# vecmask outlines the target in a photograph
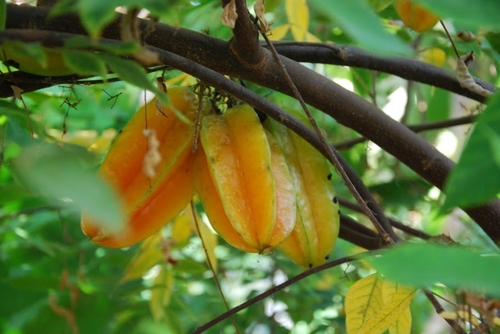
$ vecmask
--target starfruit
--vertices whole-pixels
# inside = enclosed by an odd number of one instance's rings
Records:
[[[272,132],[284,153],[293,178],[295,187],[297,208],[296,223],[293,231],[278,247],[297,264],[304,267],[312,267],[322,264],[328,257],[334,246],[339,232],[339,212],[338,203],[332,182],[328,163],[324,156],[305,140],[287,128],[273,120],[268,119],[265,126]]]
[[[82,215],[81,226],[84,233],[95,243],[110,247],[127,247],[144,239],[157,231],[186,207],[195,192],[193,170],[195,154],[191,152],[194,129],[193,123],[198,111],[198,103],[196,95],[187,87],[172,87],[167,91],[171,106],[162,106],[156,98],[142,107],[132,118],[110,148],[100,168],[99,173],[105,181],[109,182],[118,195],[125,209],[128,219],[118,233],[110,233],[100,224],[84,214]],[[146,173],[144,164],[146,155],[150,154],[151,146],[144,134],[145,128],[155,139],[154,151],[159,158],[154,166],[155,173]],[[178,113],[184,115],[186,119],[179,119]]]
[[[204,152],[198,152],[195,164],[195,185],[207,215],[214,229],[230,244],[244,251],[262,253],[276,246],[290,234],[295,223],[296,209],[293,182],[282,151],[275,141],[267,135],[254,110],[247,104],[228,109],[223,115],[208,115],[203,118],[200,137]]]

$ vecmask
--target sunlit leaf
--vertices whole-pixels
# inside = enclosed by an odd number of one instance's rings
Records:
[[[153,286],[151,289],[151,297],[149,303],[151,312],[155,321],[161,321],[165,316],[165,308],[170,302],[171,297],[173,292],[174,276],[170,268],[164,265],[161,268],[158,274],[155,278],[153,282]]]
[[[315,43],[320,43],[321,41],[320,39],[311,33],[310,32],[306,32],[305,41]]]
[[[496,254],[485,254],[457,247],[434,244],[406,244],[394,248],[370,260],[378,271],[389,279],[402,284],[418,287],[427,287],[437,283],[441,283],[451,288],[464,289],[493,295],[500,296],[500,289],[498,283],[500,279],[500,271],[491,269],[500,267],[500,256]],[[401,270],[401,263],[411,263],[411,265],[405,266],[405,270]]]
[[[190,205],[187,209],[176,217],[171,224],[172,228],[171,232],[171,236],[172,240],[176,243],[182,243],[186,241],[193,233],[192,228],[192,221],[191,223],[192,215],[189,211],[190,211]]]
[[[279,40],[283,39],[286,35],[290,28],[290,26],[289,24],[285,24],[274,28],[273,27],[268,36],[270,40]]]
[[[215,272],[217,272],[218,265],[218,261],[215,252],[215,248],[217,245],[217,235],[213,233],[210,229],[207,224],[206,225],[198,215],[195,219],[191,219],[193,225],[192,228],[199,236],[202,239],[205,250],[208,255],[207,261],[210,261],[210,264]],[[189,208],[188,212],[193,212]]]
[[[356,282],[349,290],[346,296],[345,304],[347,331],[350,333],[366,333],[375,334],[382,333],[392,326],[402,329],[411,328],[411,319],[401,315],[406,313],[413,298],[415,293],[415,289],[401,286],[383,279],[377,274],[373,274]]]
[[[162,231],[160,230],[142,242],[140,247],[139,252],[130,262],[125,270],[125,273],[120,283],[124,283],[131,280],[138,279],[142,277],[154,266],[159,263],[163,260],[163,255],[161,245]]]
[[[346,322],[347,332],[352,333],[357,333],[369,319],[373,318],[383,305],[382,289],[383,283],[382,279],[376,274],[371,275],[359,280],[350,287],[346,296],[345,301]]]
[[[308,30],[309,22],[309,9],[306,0],[286,0],[285,5],[287,17],[294,40],[299,41],[303,41]]]
[[[409,306],[409,304],[401,313],[395,322],[392,323],[389,327],[389,334],[410,334],[411,332],[412,318],[411,310]]]

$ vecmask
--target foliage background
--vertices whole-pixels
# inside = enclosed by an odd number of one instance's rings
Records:
[[[200,240],[186,220],[167,226],[163,232],[164,248],[158,241],[125,249],[105,249],[89,242],[79,230],[79,209],[60,200],[50,200],[41,192],[27,187],[13,161],[33,142],[46,141],[80,156],[83,171],[95,171],[110,141],[145,100],[144,91],[130,84],[117,82],[95,85],[58,85],[22,95],[37,139],[30,136],[24,108],[20,101],[5,100],[0,113],[0,144],[2,152],[0,163],[0,328],[2,333],[125,333],[187,333],[224,312],[225,308],[205,259]],[[371,35],[373,21],[362,19],[370,7],[358,0],[347,6],[338,1],[313,1],[273,0],[266,2],[268,20],[276,30],[270,38],[287,40],[332,42],[359,46],[368,50],[422,59],[447,69],[454,68],[454,52],[440,27],[419,36],[402,25],[391,5],[376,14],[382,23]],[[448,234],[456,241],[488,251],[494,248],[481,229],[460,211],[442,212],[444,195],[375,144],[364,142],[341,152],[378,200],[389,217],[432,235]],[[322,271],[235,315],[239,330],[254,333],[345,333],[344,297],[350,285],[373,271],[368,263],[360,262]],[[305,64],[311,68],[376,104],[393,117],[409,124],[429,123],[476,113],[483,107],[438,88],[405,80],[391,75],[359,68],[319,64]],[[303,271],[277,251],[269,255],[244,254],[230,247],[219,237],[215,250],[222,289],[231,308]],[[455,31],[471,30],[481,41],[455,41],[460,52],[476,51],[477,57],[470,70],[484,80],[498,85],[498,30],[487,17],[463,16],[456,5],[439,14],[455,18],[445,22]],[[226,41],[232,37],[231,30],[220,23],[221,2],[210,0],[195,2],[176,0],[156,12],[164,23],[206,33]],[[467,126],[423,132],[422,136],[453,159],[457,159],[471,128]],[[447,332],[444,321],[434,316],[434,310],[422,294],[418,294],[412,305],[414,323],[411,332]],[[358,135],[318,111],[314,112],[330,143],[337,143]],[[280,93],[248,83],[251,89],[283,108],[299,109],[296,101]],[[340,239],[331,256],[335,259],[361,252],[361,248]],[[102,10],[89,25],[97,23],[118,5],[131,4],[135,1],[101,1]],[[175,70],[165,73],[169,82],[189,84],[195,82]],[[227,320],[207,332],[212,333],[233,333],[235,327]],[[353,200],[338,176],[334,181],[340,197]],[[369,221],[359,213],[343,208],[343,213],[370,227]],[[64,160],[51,166],[55,176],[71,167]],[[435,291],[453,299],[452,291],[438,286]],[[479,11],[482,3],[466,3],[471,12]],[[86,1],[87,10],[98,8],[99,1]],[[80,183],[78,192],[93,192],[89,186]],[[157,1],[149,0],[140,5],[154,9]],[[441,1],[434,9],[439,10],[450,1]],[[490,174],[488,179],[498,179],[498,174]],[[147,76],[152,83],[157,73]],[[79,179],[78,171],[74,171],[72,178]],[[68,133],[62,135],[64,125]]]

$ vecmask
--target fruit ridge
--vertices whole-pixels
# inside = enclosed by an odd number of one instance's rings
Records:
[[[254,252],[262,253],[278,244],[290,233],[295,212],[285,212],[284,208],[294,201],[294,195],[290,177],[285,176],[288,170],[281,153],[270,146],[269,140],[253,108],[245,104],[229,109],[222,115],[208,115],[203,118],[201,132],[201,142],[206,155],[209,172],[221,204],[217,205],[203,200],[203,192],[211,188],[208,181],[201,179],[197,182],[200,188],[198,191],[210,220],[213,221],[214,228],[224,237],[226,233],[228,242],[242,249],[250,249]],[[227,233],[232,228],[240,238],[236,238],[234,233]],[[225,214],[221,212],[221,206]]]
[[[191,152],[194,125],[182,121],[175,115],[174,108],[181,112],[190,120],[194,120],[198,109],[196,95],[185,87],[173,87],[168,90],[168,96],[173,106],[162,106],[154,99],[139,110],[124,128],[122,133],[111,146],[99,170],[100,176],[109,183],[118,194],[125,208],[128,219],[120,232],[111,235],[96,222],[84,214],[81,223],[83,232],[95,242],[108,247],[126,247],[138,242],[156,231],[173,218],[184,208],[195,193],[192,173],[194,161],[194,156]],[[157,173],[151,177],[146,176],[143,170],[143,161],[148,151],[148,143],[142,132],[146,128],[155,132],[159,143],[158,152],[162,158],[156,167]]]
[[[285,154],[294,182],[296,197],[297,209],[296,224],[289,237],[280,244],[279,248],[296,263],[304,267],[310,267],[322,264],[333,248],[337,239],[339,230],[339,213],[333,185],[329,179],[330,172],[327,160],[313,147],[303,139],[275,121],[267,120],[266,125],[277,139]]]

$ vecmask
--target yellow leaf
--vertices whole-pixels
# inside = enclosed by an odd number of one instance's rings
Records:
[[[317,43],[321,42],[321,40],[313,34],[307,31],[306,30],[305,41],[308,42],[313,42]]]
[[[411,329],[412,319],[409,304],[402,312],[398,318],[389,327],[389,334],[402,334],[411,333]],[[392,299],[397,292],[398,294],[398,285],[388,280],[384,280],[382,291],[382,293],[384,304],[388,304]]]
[[[428,63],[432,64],[439,67],[444,65],[446,61],[446,55],[445,51],[439,48],[434,47],[428,49],[423,52],[423,60]]]
[[[181,74],[165,81],[165,85],[168,87],[175,85],[187,86],[194,82],[194,81],[193,77],[186,73],[181,73]]]
[[[381,333],[388,329],[392,324],[400,320],[404,322],[409,320],[410,323],[404,323],[398,324],[403,328],[411,327],[411,318],[400,318],[400,316],[409,306],[415,294],[416,289],[399,285],[391,282],[384,282],[382,289],[382,296],[387,292],[387,296],[382,307],[378,309],[375,315],[363,324],[358,333],[368,333],[370,334]]]
[[[142,243],[138,254],[132,259],[125,270],[125,274],[121,280],[120,283],[140,278],[155,265],[159,263],[163,260],[163,255],[160,244],[162,237],[162,231],[160,231],[151,236],[145,240]]]
[[[345,300],[346,323],[347,333],[358,333],[360,328],[370,319],[374,317],[383,304],[382,293],[382,288],[383,282],[377,274],[373,274],[358,281],[352,285],[347,293]]]
[[[215,254],[215,249],[217,245],[217,235],[213,233],[211,229],[200,219],[198,219],[198,224],[200,232],[200,238],[202,238],[205,247],[211,264],[214,272],[217,272],[218,263],[217,258]]]
[[[308,6],[305,0],[286,0],[286,12],[288,21],[291,25],[291,29],[293,37],[297,41],[303,41],[308,30],[309,22],[309,13]]]
[[[116,136],[118,132],[114,129],[108,129],[104,131],[103,131],[102,135],[96,138],[96,139],[88,148],[88,150],[92,152],[96,152],[97,154],[101,154],[105,152],[109,147]]]
[[[401,314],[397,320],[392,324],[390,325],[389,329],[389,333],[392,334],[409,334],[411,333],[411,329],[412,319],[410,307],[408,306]]]
[[[347,332],[360,334],[363,333],[375,334],[382,333],[388,329],[393,333],[403,334],[410,333],[411,327],[411,317],[409,306],[415,294],[415,289],[402,286],[391,282],[385,281],[377,274],[373,274],[358,281],[348,291],[345,302]]]
[[[196,219],[191,219],[192,223],[192,228],[198,235],[204,244],[206,253],[214,271],[217,272],[218,262],[215,253],[215,248],[217,245],[217,236],[197,214]],[[186,209],[186,212],[193,214],[191,209]]]
[[[167,266],[162,266],[158,274],[155,278],[151,290],[151,297],[149,303],[151,312],[153,317],[155,321],[159,321],[163,319],[165,315],[165,308],[169,303],[172,295],[174,279],[174,276],[171,271]]]
[[[285,24],[278,27],[274,28],[273,28],[268,36],[270,40],[282,40],[286,35],[290,27],[290,25],[289,24]]]
[[[190,214],[191,209],[189,205],[185,211],[180,214],[176,217],[172,223],[171,238],[176,243],[181,243],[185,241],[189,238],[192,233],[191,224],[192,226],[191,218],[192,220],[192,214]]]

